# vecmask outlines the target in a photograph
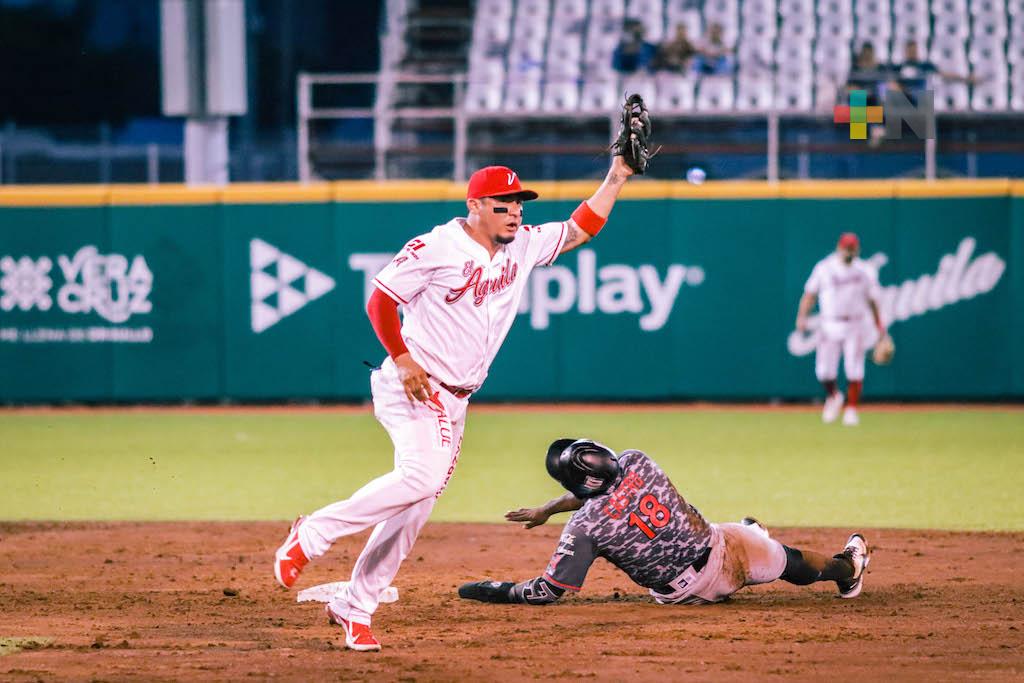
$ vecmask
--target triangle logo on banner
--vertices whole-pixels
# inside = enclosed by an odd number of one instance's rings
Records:
[[[296,312],[309,303],[325,295],[335,287],[334,279],[319,271],[308,266],[293,256],[283,252],[261,239],[255,238],[250,241],[250,265],[251,327],[253,332],[259,334],[277,323],[282,319]]]

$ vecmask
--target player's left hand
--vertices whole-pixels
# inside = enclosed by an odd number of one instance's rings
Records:
[[[548,520],[550,515],[544,512],[542,508],[523,508],[506,512],[505,519],[511,522],[522,523],[525,529],[528,529],[545,524]]]

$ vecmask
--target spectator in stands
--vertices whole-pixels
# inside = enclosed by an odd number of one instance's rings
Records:
[[[694,68],[698,75],[730,75],[733,71],[733,62],[731,50],[725,46],[722,26],[717,23],[711,23],[708,27],[707,35],[698,47],[696,56],[694,60]]]
[[[635,19],[626,19],[623,26],[623,34],[620,42],[613,52],[612,65],[615,70],[624,74],[630,74],[642,70],[650,70],[657,50],[655,45],[645,40],[645,29],[643,24]]]
[[[973,77],[940,70],[934,63],[920,57],[917,42],[909,39],[904,46],[904,57],[901,63],[891,65],[891,79],[887,87],[903,92],[911,102],[916,103],[917,96],[928,88],[933,76],[952,81],[960,81],[970,83],[977,82]]]
[[[687,34],[687,26],[681,23],[676,26],[675,36],[660,45],[654,61],[654,69],[675,72],[686,74],[690,71],[691,62],[697,51]]]
[[[846,85],[841,94],[841,102],[848,102],[850,90],[863,90],[867,92],[867,103],[870,107],[880,104],[883,87],[888,76],[888,71],[878,64],[875,54],[873,43],[864,42],[855,57],[853,67],[849,73]]]

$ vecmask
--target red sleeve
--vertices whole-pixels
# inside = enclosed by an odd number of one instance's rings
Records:
[[[398,311],[398,303],[379,289],[374,288],[367,305],[367,313],[372,326],[379,340],[389,354],[393,359],[408,352],[407,348],[401,335],[401,323]]]

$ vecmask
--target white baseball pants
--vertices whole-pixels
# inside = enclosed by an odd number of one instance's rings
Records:
[[[389,358],[379,371],[372,372],[371,383],[375,416],[388,432],[395,446],[395,469],[368,483],[346,500],[334,503],[312,513],[299,528],[298,535],[303,552],[311,559],[323,555],[337,539],[374,526],[373,532],[354,566],[349,584],[330,604],[341,618],[368,624],[378,605],[380,592],[392,582],[453,473],[459,457],[468,399],[459,399],[435,384],[436,394],[430,402],[410,402],[397,375],[395,364]]]
[[[787,560],[785,550],[781,543],[771,538],[757,527],[734,523],[712,524],[712,550],[707,563],[701,571],[688,576],[679,591],[668,595],[651,592],[656,602],[663,604],[706,604],[720,601],[746,586],[772,582],[781,577],[786,568]]]
[[[862,381],[865,373],[865,359],[867,352],[877,341],[877,332],[872,326],[857,322],[836,322],[826,321],[819,331],[815,368],[817,379],[822,382],[837,379],[840,355],[843,359],[845,376],[848,381]]]

